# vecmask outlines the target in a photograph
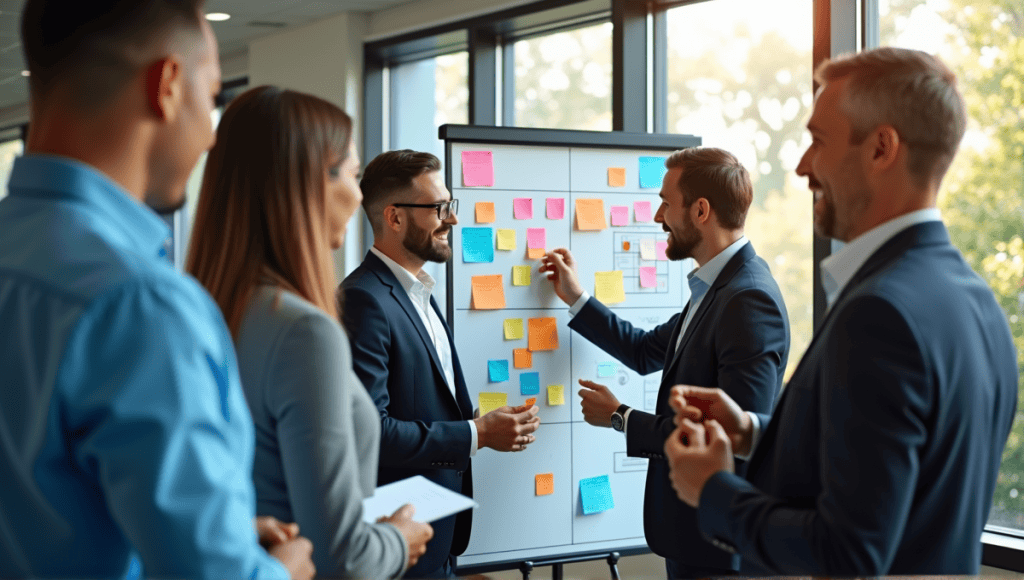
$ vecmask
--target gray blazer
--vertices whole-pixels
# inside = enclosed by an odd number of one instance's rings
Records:
[[[259,515],[271,515],[284,522],[298,522],[301,534],[310,539],[314,546],[313,559],[319,577],[389,578],[401,575],[408,557],[404,536],[391,524],[369,524],[362,522],[362,500],[375,491],[379,451],[380,425],[377,409],[353,371],[349,343],[339,323],[297,295],[275,287],[262,286],[257,289],[242,322],[236,343],[242,384],[255,423],[256,445],[253,473]]]

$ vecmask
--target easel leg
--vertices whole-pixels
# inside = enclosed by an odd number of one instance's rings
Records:
[[[563,568],[563,564],[557,563],[552,565],[552,580],[563,580],[563,575],[564,571]]]
[[[619,557],[619,552],[613,552],[607,557],[607,562],[610,568],[611,578],[613,580],[619,580],[619,574],[617,568],[617,564]]]
[[[529,580],[533,567],[532,561],[525,561],[520,564],[520,570],[522,574],[523,580]]]

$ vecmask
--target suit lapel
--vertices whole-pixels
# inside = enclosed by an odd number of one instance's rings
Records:
[[[462,413],[464,418],[472,418],[473,414],[473,407],[461,372],[461,368],[455,347],[452,334],[445,320],[442,316],[438,305],[431,295],[430,304],[438,318],[445,332],[452,356],[453,377],[455,382],[454,389],[456,402]],[[443,368],[440,373],[443,375]]]

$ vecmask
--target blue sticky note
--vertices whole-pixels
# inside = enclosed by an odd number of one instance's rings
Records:
[[[667,157],[651,157],[643,156],[639,158],[639,179],[641,188],[656,188],[660,189],[664,175],[667,171],[664,165]]]
[[[462,230],[462,236],[463,260],[467,263],[489,263],[494,261],[493,229],[488,227],[464,227]]]
[[[509,380],[509,367],[508,360],[489,360],[488,364],[489,382],[505,382]]]
[[[611,377],[616,373],[617,369],[617,364],[614,362],[599,362],[598,365],[598,377]]]
[[[520,374],[520,379],[521,395],[532,395],[539,394],[539,372],[528,372]]]
[[[580,480],[580,492],[584,516],[609,510],[614,508],[614,504],[608,475],[594,477]]]

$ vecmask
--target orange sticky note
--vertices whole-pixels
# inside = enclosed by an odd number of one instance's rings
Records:
[[[506,305],[503,287],[502,275],[491,275],[473,276],[471,280],[473,307],[475,309],[503,309]]]
[[[528,347],[530,351],[556,350],[558,347],[557,323],[555,317],[548,317],[546,318],[534,318],[528,319]]]
[[[529,398],[525,401],[524,406],[532,407],[532,406],[536,404],[537,399],[536,397],[532,397],[530,398]]]
[[[576,199],[576,217],[578,229],[582,231],[591,230],[602,230],[607,228],[607,224],[604,211],[603,200],[599,199]]]
[[[518,369],[523,369],[532,368],[532,353],[527,349],[514,349],[513,366]]]
[[[546,254],[546,250],[542,248],[531,248],[527,250],[527,255],[529,259],[540,259]]]
[[[475,215],[477,223],[491,223],[496,221],[495,207],[493,202],[477,202],[475,205]]]
[[[537,474],[535,477],[535,487],[537,496],[550,495],[554,493],[553,480],[553,473],[547,473],[545,474]]]
[[[624,187],[626,181],[625,168],[619,167],[610,167],[608,170],[608,185],[611,187]]]

